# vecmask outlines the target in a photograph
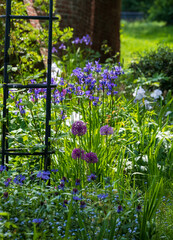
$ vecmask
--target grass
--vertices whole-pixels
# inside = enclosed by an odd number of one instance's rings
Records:
[[[150,51],[150,49],[155,49],[160,44],[165,44],[171,47],[173,47],[173,26],[166,26],[164,22],[154,22],[138,21],[132,22],[122,21],[121,24],[121,61],[125,66],[126,67],[129,65],[132,60],[136,60],[138,57],[138,53],[141,53],[140,54],[145,51]]]

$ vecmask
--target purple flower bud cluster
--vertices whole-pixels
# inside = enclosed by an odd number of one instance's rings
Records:
[[[44,220],[40,218],[36,219],[33,219],[32,223],[33,222],[34,223],[41,224]]]
[[[6,170],[6,166],[2,165],[0,167],[0,172],[2,172]]]
[[[85,160],[85,151],[81,149],[77,148],[73,150],[72,153],[72,158],[75,159],[80,159],[80,158],[84,160]]]
[[[85,161],[88,163],[97,163],[98,161],[97,155],[95,153],[91,152],[87,153],[85,155]]]
[[[79,37],[75,38],[72,42],[72,44],[80,44],[84,43],[86,45],[92,45],[92,42],[90,36],[87,34],[88,35],[84,36],[80,39]]]
[[[24,175],[20,174],[21,175],[17,175],[14,179],[13,182],[19,185],[23,185],[25,179],[26,179]]]
[[[50,178],[50,172],[48,171],[41,171],[37,174],[37,178],[40,178],[42,180],[49,180]]]
[[[100,128],[100,134],[103,135],[109,135],[113,134],[114,130],[113,132],[113,128],[107,125],[103,126]]]
[[[68,181],[66,177],[63,177],[61,180],[61,182],[58,186],[59,189],[64,191],[66,181],[67,183]]]
[[[77,121],[73,123],[72,128],[71,130],[73,135],[81,136],[85,134],[86,134],[87,130],[86,123],[85,123],[82,121]]]

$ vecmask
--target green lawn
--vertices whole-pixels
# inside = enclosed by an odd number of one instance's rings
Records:
[[[142,53],[144,51],[150,51],[150,49],[152,49],[156,48],[160,44],[165,44],[171,47],[173,47],[173,25],[171,26],[166,26],[165,23],[161,22],[151,22],[141,21],[143,22],[138,21],[132,22],[122,21],[121,24],[121,62],[123,62],[124,66],[128,66],[128,65],[132,60],[137,59],[138,55],[138,53]]]

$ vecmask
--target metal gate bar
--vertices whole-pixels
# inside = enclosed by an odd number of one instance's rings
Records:
[[[44,170],[47,170],[50,166],[51,163],[50,154],[54,153],[54,151],[50,151],[50,144],[49,140],[51,133],[51,129],[49,123],[51,119],[51,88],[56,87],[56,84],[51,84],[51,73],[52,51],[52,21],[59,18],[53,16],[53,0],[49,0],[49,16],[25,16],[11,15],[11,0],[6,0],[6,15],[1,15],[0,18],[6,18],[5,36],[4,59],[4,71],[3,94],[3,113],[2,136],[2,150],[0,153],[2,156],[2,165],[8,162],[8,156],[11,155],[39,155],[45,157],[44,166]],[[9,58],[8,51],[10,44],[10,19],[36,19],[49,20],[49,26],[48,51],[47,74],[47,84],[33,84],[23,85],[19,83],[9,83],[8,75],[7,70],[9,63]],[[41,152],[37,152],[33,153],[19,151],[20,149],[8,149],[8,141],[6,137],[8,133],[8,111],[7,106],[8,92],[10,88],[24,89],[25,88],[47,88],[46,97],[46,116],[45,123],[46,121],[45,142],[45,150]]]

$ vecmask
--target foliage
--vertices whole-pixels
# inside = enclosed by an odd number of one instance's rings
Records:
[[[36,78],[42,78],[45,74],[45,68],[43,62],[43,55],[40,54],[40,49],[48,49],[48,26],[46,22],[43,29],[37,29],[33,27],[30,23],[25,20],[13,20],[12,23],[10,35],[10,41],[11,39],[9,51],[10,59],[9,72],[8,70],[10,82],[22,82],[27,84],[29,79]],[[53,23],[53,45],[59,38],[63,41],[67,41],[68,39],[72,37],[72,29],[66,27],[64,30],[60,30],[59,25],[59,20]],[[17,15],[26,15],[26,7],[21,0],[20,2],[14,0],[12,3],[12,14]],[[0,44],[1,51],[0,60],[1,64],[3,64],[3,54],[4,40],[2,36]],[[2,31],[4,37],[4,26],[5,28],[4,22],[2,22],[3,26]],[[5,9],[5,0],[3,6]],[[3,68],[0,68],[1,72],[3,71]]]
[[[154,0],[154,2],[150,9],[149,10],[149,19],[152,20],[160,21],[164,21],[168,24],[173,24],[173,0]]]
[[[158,78],[160,84],[160,88],[164,91],[165,90],[173,89],[173,74],[172,70],[173,66],[173,50],[166,46],[161,46],[163,45],[159,46],[157,50],[149,51],[151,52],[146,52],[144,56],[141,56],[139,61],[138,63],[134,62],[132,63],[130,67],[134,70],[135,76],[135,77],[138,76],[142,75],[147,78],[157,77],[156,76],[157,73],[160,77],[160,79]]]
[[[165,23],[161,22],[136,21],[134,22],[121,21],[121,61],[126,68],[130,65],[131,61],[138,60],[139,58],[139,53],[141,54],[145,51],[149,51],[157,49],[159,44],[164,44],[168,45],[172,50],[173,46],[173,35],[171,34],[173,31],[173,26],[169,25],[170,26],[166,26]]]
[[[137,12],[142,12],[147,13],[148,9],[152,6],[154,0],[151,1],[147,0],[143,0],[139,2],[140,1],[134,0],[122,0],[122,11]]]

